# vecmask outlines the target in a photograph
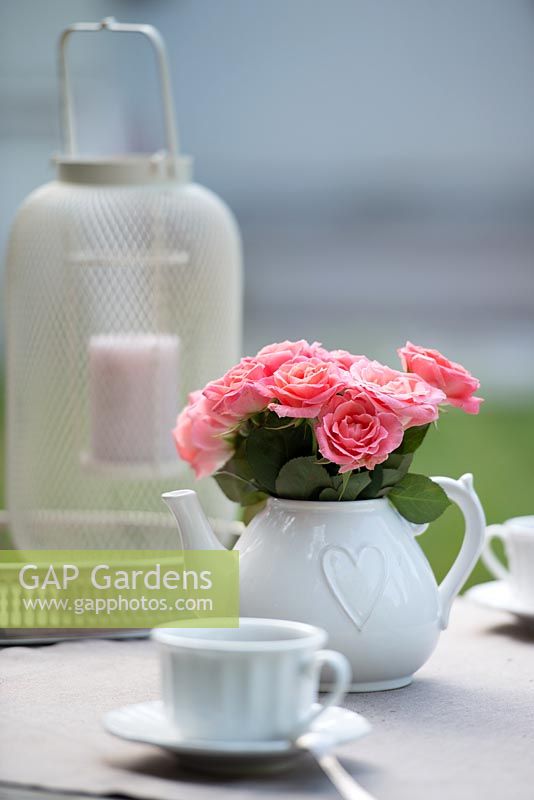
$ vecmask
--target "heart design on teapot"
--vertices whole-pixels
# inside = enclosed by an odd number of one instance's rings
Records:
[[[339,546],[329,546],[322,552],[322,567],[325,578],[336,600],[358,629],[362,631],[383,593],[387,580],[387,565],[385,557],[381,550],[374,545],[363,545],[354,556],[349,550]]]

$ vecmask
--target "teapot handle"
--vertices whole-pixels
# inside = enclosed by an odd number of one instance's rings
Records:
[[[438,588],[440,604],[440,622],[443,629],[447,627],[452,603],[472,570],[481,553],[485,539],[485,529],[486,523],[483,508],[473,486],[473,474],[467,473],[457,480],[446,477],[433,477],[432,480],[441,486],[451,501],[457,504],[465,518],[465,532],[461,548],[455,561]]]

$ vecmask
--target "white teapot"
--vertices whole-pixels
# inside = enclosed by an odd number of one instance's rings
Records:
[[[240,553],[240,595],[242,616],[278,618],[306,622],[325,629],[328,633],[330,647],[343,653],[350,661],[353,672],[352,691],[371,691],[396,688],[407,685],[435,648],[440,633],[447,625],[451,604],[480,556],[485,534],[485,517],[469,473],[458,480],[443,477],[433,478],[460,508],[465,518],[465,535],[458,557],[441,584],[437,585],[431,568],[416,539],[428,526],[411,524],[398,513],[386,498],[348,502],[329,502],[269,499],[265,508],[246,529],[236,546]],[[223,548],[211,528],[193,490],[182,490],[161,495],[178,522],[184,550]]]

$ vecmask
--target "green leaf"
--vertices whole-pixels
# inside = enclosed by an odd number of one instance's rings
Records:
[[[337,490],[339,490],[339,500],[343,499],[349,480],[351,476],[351,472],[349,471],[337,476],[342,480],[340,485],[337,480],[334,485]]]
[[[298,457],[290,460],[282,467],[276,480],[276,493],[279,497],[291,499],[303,500],[316,499],[323,488],[332,488],[331,478],[324,467],[317,464],[313,457]]]
[[[333,484],[335,488],[341,487],[343,475],[339,475],[339,466],[330,461],[326,459],[324,460],[326,461],[318,460],[318,463],[322,463],[330,475],[332,479]]]
[[[275,491],[276,476],[287,459],[287,448],[283,437],[280,432],[269,431],[263,428],[259,428],[251,432],[246,442],[246,456],[252,472],[261,486],[271,493]]]
[[[450,504],[448,497],[442,488],[428,477],[417,474],[409,473],[389,491],[388,497],[403,517],[412,522],[417,523],[430,522],[438,518]]]
[[[274,429],[268,429],[261,427],[254,429],[246,439],[245,452],[253,476],[263,489],[272,494],[276,493],[276,479],[283,465],[293,458],[307,455],[312,453],[312,431],[308,425],[292,426]]]
[[[396,484],[407,474],[413,459],[413,454],[398,454],[392,453],[382,465],[383,470],[382,481],[382,488],[390,487]]]
[[[256,515],[262,511],[265,507],[267,496],[264,496],[263,500],[253,505],[249,505],[243,509],[242,520],[245,525],[249,525]]]
[[[258,490],[246,495],[243,499],[241,505],[245,507],[260,505],[261,503],[262,507],[268,498],[270,496],[262,491]]]
[[[259,422],[259,426],[267,430],[274,429],[284,429],[298,426],[303,422],[300,419],[280,417],[274,412],[269,411],[264,413]]]
[[[318,497],[318,501],[338,501],[339,497],[338,493],[334,488],[326,487],[328,488],[322,489]]]
[[[382,468],[388,468],[397,469],[402,468],[406,464],[410,465],[413,459],[413,454],[409,453],[407,454],[403,454],[396,452],[392,452],[394,453],[390,453],[386,461],[381,464]]]
[[[338,473],[339,468],[336,464],[336,474],[332,474],[332,472],[326,467],[329,474],[331,478],[331,483],[334,489],[339,492],[341,491],[344,481],[344,476]]]
[[[393,487],[389,486],[387,486],[379,490],[376,496],[378,498],[386,497],[390,492]]]
[[[244,456],[244,448],[241,448],[241,452],[236,452],[233,457],[226,462],[221,469],[221,471],[228,472],[237,475],[245,480],[253,482],[254,476],[248,460]]]
[[[401,444],[395,452],[401,454],[414,453],[422,443],[430,426],[430,423],[425,425],[412,427],[406,430]]]
[[[341,499],[344,501],[353,501],[357,499],[363,490],[371,484],[371,475],[368,470],[361,472],[355,472],[351,473]]]
[[[381,465],[377,465],[373,471],[369,472],[370,481],[363,491],[360,492],[359,498],[360,500],[367,499],[374,499],[377,497],[382,485],[383,469]]]
[[[406,473],[402,473],[396,469],[387,469],[387,468],[383,470],[382,488],[386,488],[391,487],[397,484],[403,478]]]
[[[247,505],[258,502],[258,495],[265,496],[263,492],[259,492],[257,486],[253,483],[231,472],[222,469],[214,474],[214,478],[221,489],[229,499],[242,505]]]

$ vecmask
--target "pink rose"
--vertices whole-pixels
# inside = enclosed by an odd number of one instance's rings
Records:
[[[203,394],[212,403],[212,410],[216,413],[230,416],[235,420],[242,419],[265,408],[272,397],[268,390],[263,386],[262,381],[265,377],[267,371],[264,365],[252,358],[244,358],[221,378],[211,382],[204,388]]]
[[[356,386],[360,387],[371,396],[374,401],[384,408],[396,414],[405,428],[426,424],[437,419],[439,414],[439,404],[444,402],[446,398],[442,391],[428,384],[417,375],[392,369],[378,362],[364,359],[351,365],[350,373]]]
[[[408,341],[405,346],[397,351],[404,369],[419,376],[430,385],[443,391],[449,404],[462,409],[471,414],[477,414],[484,399],[473,396],[480,386],[480,381],[473,376],[460,364],[450,361],[438,351],[417,346]]]
[[[190,394],[188,403],[178,417],[176,426],[172,433],[180,457],[191,465],[198,479],[210,475],[222,466],[231,456],[233,451],[232,445],[224,438],[229,431],[228,421],[214,413],[210,402],[199,390]]]
[[[273,373],[283,364],[293,360],[300,355],[305,358],[318,357],[323,357],[323,354],[327,353],[321,346],[319,342],[314,342],[310,344],[305,340],[301,340],[294,342],[286,340],[280,343],[274,343],[266,346],[261,349],[254,358],[265,366],[269,374]]]
[[[378,464],[386,460],[389,454],[399,446],[403,437],[403,428],[396,415],[377,406],[367,394],[356,387],[351,387],[342,396],[335,395],[321,413],[316,431],[316,435],[320,451],[323,456],[339,466],[340,473],[364,467],[372,470]]]
[[[332,361],[340,367],[348,372],[352,366],[354,364],[360,361],[368,361],[369,359],[365,356],[356,356],[347,350],[327,350],[327,354],[324,358],[325,361]]]
[[[332,396],[346,385],[347,381],[343,379],[342,373],[336,365],[316,358],[305,358],[297,357],[294,361],[285,363],[272,375],[270,389],[271,395],[278,403],[271,403],[268,408],[277,413],[279,417],[308,418],[316,417],[323,406]]]
[[[328,357],[324,360],[331,360],[338,364],[343,369],[349,371],[352,365],[355,363],[368,360],[365,356],[359,355],[355,355],[345,350],[334,350],[328,352]]]

